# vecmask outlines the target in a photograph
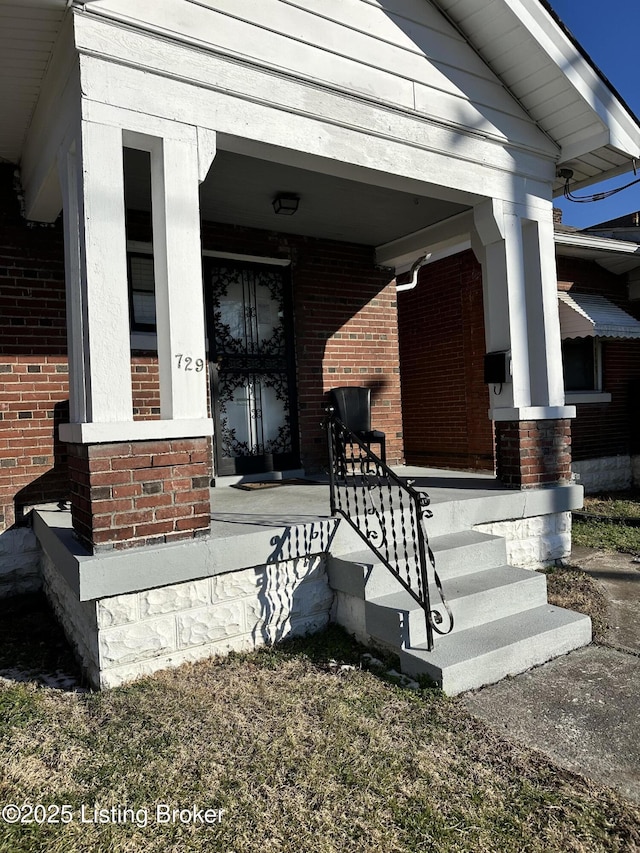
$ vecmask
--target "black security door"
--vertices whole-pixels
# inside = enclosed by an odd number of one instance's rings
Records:
[[[283,267],[208,260],[205,265],[205,289],[208,329],[210,373],[215,431],[216,470],[218,475],[262,473],[297,468],[299,462],[292,340],[292,316],[288,273]]]

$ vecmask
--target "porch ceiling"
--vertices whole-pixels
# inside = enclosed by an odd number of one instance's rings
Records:
[[[219,222],[254,228],[376,246],[421,229],[468,209],[463,205],[349,180],[226,151],[219,151],[201,190],[201,214],[204,221]],[[148,164],[142,152],[127,148],[125,158],[127,206],[140,210],[149,209],[150,183]],[[276,215],[271,201],[280,193],[297,195],[300,199],[299,210],[292,216]]]

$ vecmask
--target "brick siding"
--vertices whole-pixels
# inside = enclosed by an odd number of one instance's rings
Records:
[[[501,422],[495,424],[496,437],[497,475],[501,482],[508,487],[527,489],[556,484],[567,484],[571,478],[571,421],[566,420],[553,420]]]
[[[467,469],[494,469],[493,426],[488,418],[489,396],[483,377],[485,343],[481,268],[470,251],[421,268],[416,289],[398,293],[399,328],[405,455],[408,464]]]
[[[68,390],[63,239],[61,226],[27,226],[21,216],[14,187],[14,170],[12,166],[0,165],[0,531],[20,519],[22,505],[67,497],[66,447],[57,440],[57,425],[68,420]]]
[[[210,524],[210,506],[209,485],[211,465],[209,438],[196,438],[94,445],[68,445],[72,498],[72,513],[74,528],[84,543],[95,551],[111,548],[119,549],[186,539],[207,532]]]
[[[134,420],[151,420],[160,418],[160,402],[158,362],[157,355],[151,352],[136,352],[132,357],[132,378],[133,416]]]
[[[640,415],[640,341],[624,340],[603,340],[601,344],[602,362],[602,390],[611,394],[611,402],[605,403],[577,404],[577,417],[572,422],[573,458],[578,461],[588,459],[640,452],[640,432],[637,427]],[[579,259],[561,257],[557,258],[559,289],[566,292],[600,294],[640,320],[640,304],[628,301],[626,277],[612,274],[593,262]]]

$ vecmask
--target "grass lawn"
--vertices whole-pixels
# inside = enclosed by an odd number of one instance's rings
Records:
[[[230,853],[313,853],[323,851],[382,853],[433,851],[437,853],[536,853],[640,850],[640,811],[613,792],[560,769],[545,758],[497,736],[463,709],[462,704],[434,690],[406,691],[360,668],[362,649],[336,628],[325,633],[247,655],[183,666],[105,693],[69,692],[7,680],[0,683],[0,804],[42,803],[50,817],[64,804],[69,823],[0,824],[0,853],[91,853],[223,851]],[[54,650],[60,634],[44,610],[38,622],[34,657],[23,656],[22,667],[71,666],[59,651],[44,665],[40,637],[49,634]],[[185,815],[163,825],[156,820],[156,807],[175,809],[224,809],[220,824],[197,825]],[[0,635],[0,666],[5,664],[1,646],[20,633],[20,613],[4,606],[4,625],[14,619],[13,630]],[[138,813],[117,824],[108,809],[126,806]],[[105,810],[110,823],[93,823],[94,805]]]
[[[602,495],[585,496],[584,511],[594,517],[586,519],[574,517],[572,525],[572,544],[603,550],[617,551],[633,554],[640,554],[640,527],[628,526],[623,523],[625,518],[640,519],[640,493],[636,490]],[[602,521],[597,517],[602,515]]]

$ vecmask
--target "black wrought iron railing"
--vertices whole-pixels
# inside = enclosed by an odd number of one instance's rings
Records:
[[[398,476],[367,446],[365,441],[349,430],[330,406],[325,423],[328,438],[331,515],[341,515],[357,532],[425,613],[428,649],[433,649],[433,634],[448,634],[453,629],[453,617],[445,599],[435,565],[434,555],[429,545],[424,521],[432,516],[429,496]],[[432,608],[430,597],[430,582],[437,592],[447,616],[446,622],[441,612]]]

